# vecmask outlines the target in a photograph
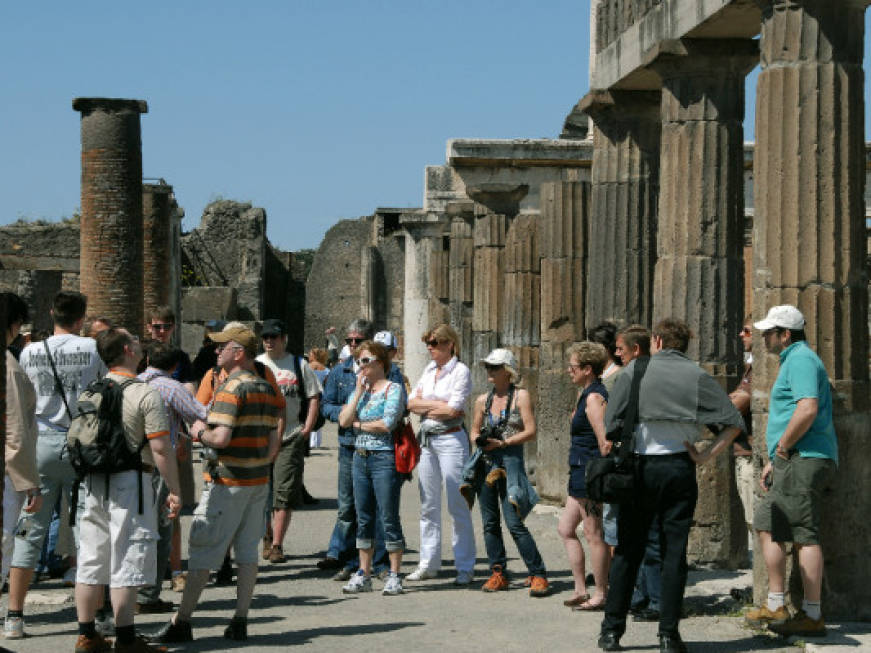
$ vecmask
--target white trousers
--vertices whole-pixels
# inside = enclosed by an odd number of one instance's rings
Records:
[[[17,492],[9,476],[5,474],[5,480],[3,504],[2,545],[2,573],[0,573],[0,587],[5,583],[10,566],[16,530],[20,517],[21,510],[26,496],[25,492]]]
[[[471,572],[475,566],[476,552],[472,517],[466,501],[458,491],[462,480],[462,469],[469,456],[469,441],[465,430],[428,439],[430,444],[423,447],[418,472],[421,506],[420,533],[420,567],[437,572],[441,567],[441,503],[443,485],[447,496],[447,503],[452,522],[452,542],[456,571],[461,572]]]

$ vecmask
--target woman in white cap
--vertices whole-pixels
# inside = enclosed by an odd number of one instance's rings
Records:
[[[457,573],[455,584],[468,585],[472,582],[475,559],[475,541],[470,509],[459,491],[463,468],[469,456],[469,439],[463,424],[465,409],[471,390],[471,374],[469,368],[458,360],[460,351],[458,335],[449,325],[441,324],[429,330],[422,338],[432,358],[409,399],[408,409],[421,417],[419,437],[422,449],[418,472],[421,502],[420,531],[421,535],[419,568],[405,578],[412,581],[435,578],[441,566],[441,498],[444,485],[453,527],[452,543]]]
[[[474,407],[471,435],[480,452],[478,493],[486,548],[491,575],[481,588],[485,591],[494,592],[508,588],[509,584],[506,574],[506,554],[500,520],[500,505],[505,523],[528,570],[527,584],[531,596],[540,597],[550,593],[545,567],[535,541],[523,521],[538,499],[525,474],[523,443],[536,438],[536,426],[531,399],[527,390],[515,386],[519,380],[514,354],[508,349],[495,349],[479,363],[486,368],[491,390],[477,398]]]

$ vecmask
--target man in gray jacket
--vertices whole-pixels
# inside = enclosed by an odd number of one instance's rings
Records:
[[[643,558],[650,525],[655,516],[659,518],[662,532],[662,580],[659,627],[660,649],[662,653],[682,653],[686,650],[678,631],[678,627],[687,574],[686,552],[689,532],[698,494],[695,466],[724,451],[744,427],[743,419],[718,383],[685,355],[691,334],[686,324],[674,319],[665,319],[654,327],[651,342],[651,357],[640,385],[637,423],[634,430],[636,477],[636,500],[621,505],[618,520],[618,543],[610,574],[610,586],[598,646],[605,651],[620,650],[619,638],[623,635],[638,568]],[[609,434],[620,432],[627,411],[631,386],[642,357],[632,361],[617,378],[606,412],[606,429]],[[706,425],[719,434],[713,445],[701,454],[693,447]]]

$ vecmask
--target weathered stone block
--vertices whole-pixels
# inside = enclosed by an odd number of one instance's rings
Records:
[[[540,275],[533,273],[513,273],[504,275],[504,284],[501,325],[502,329],[502,342],[507,345],[537,345],[540,340]]]
[[[541,217],[539,221],[539,251],[543,258],[585,257],[587,221],[590,207],[591,186],[589,182],[566,182],[562,183],[545,183],[541,185]]]
[[[447,301],[450,295],[450,274],[449,261],[450,255],[449,251],[442,250],[430,252],[429,280],[430,284],[430,293],[431,297],[442,300]]]
[[[475,250],[474,298],[473,305],[473,331],[500,331],[500,305],[502,300],[503,276],[503,247],[480,247]]]
[[[236,289],[228,287],[189,287],[182,290],[182,314],[185,322],[197,322],[201,324],[208,320],[215,319],[231,320],[236,319],[237,310]]]
[[[585,278],[582,258],[566,258],[556,259],[542,258],[541,263],[541,338],[553,341],[573,341],[582,339],[584,328],[584,312]]]
[[[537,435],[538,463],[536,467],[536,483],[539,494],[547,499],[561,502],[565,499],[568,480],[568,455],[570,443],[570,415],[574,405],[577,391],[564,371],[547,371],[541,370],[538,376]]]
[[[504,247],[509,224],[509,218],[502,214],[488,213],[476,216],[474,224],[474,244],[475,248],[493,246]]]
[[[538,240],[538,216],[522,215],[513,220],[506,237],[505,256],[505,273],[520,272],[531,272],[536,273],[540,270]]]

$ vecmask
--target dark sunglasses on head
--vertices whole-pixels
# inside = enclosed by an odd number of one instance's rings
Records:
[[[373,357],[361,357],[358,361],[359,365],[364,366],[368,365],[375,361],[377,359]]]
[[[163,331],[168,331],[174,327],[174,323],[152,323],[150,327],[154,330]]]

